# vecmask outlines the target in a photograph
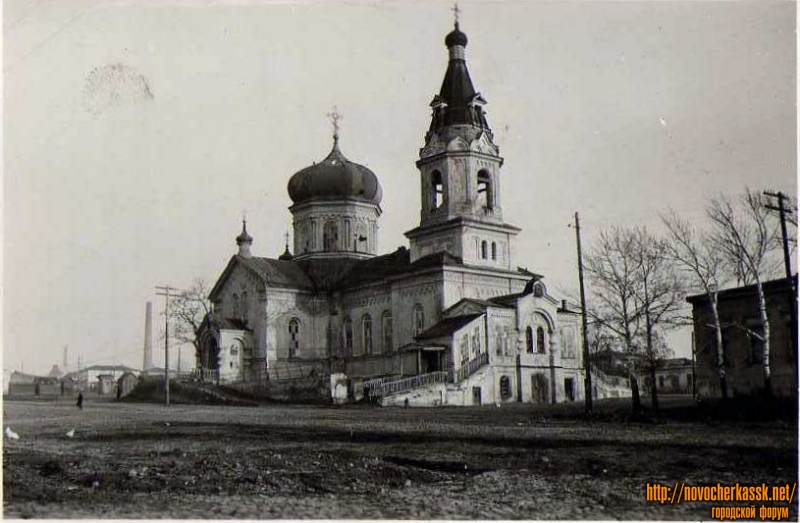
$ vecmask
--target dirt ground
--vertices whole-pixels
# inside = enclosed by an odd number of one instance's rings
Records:
[[[750,484],[780,485],[797,482],[797,424],[792,422],[627,421],[623,418],[582,419],[581,407],[506,405],[502,407],[403,409],[358,406],[338,407],[269,405],[256,407],[174,406],[88,401],[82,412],[70,401],[18,401],[4,400],[4,425],[21,435],[19,440],[3,439],[3,510],[5,518],[93,518],[402,519],[567,519],[710,520],[712,506],[759,506],[765,503],[707,502],[662,503],[646,500],[646,484],[685,485]],[[797,492],[789,510],[789,520],[797,521]]]

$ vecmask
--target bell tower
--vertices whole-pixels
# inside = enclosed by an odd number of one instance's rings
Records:
[[[432,112],[431,123],[416,165],[420,172],[421,190],[420,225],[406,234],[410,241],[412,262],[422,257],[444,251],[463,260],[465,264],[510,270],[513,266],[513,239],[520,229],[504,223],[502,216],[500,172],[503,162],[486,117],[485,107],[486,101],[474,88],[466,65],[465,54],[468,38],[460,29],[457,19],[454,30],[446,36],[445,42],[449,55],[448,65],[439,93],[435,95],[430,105]]]

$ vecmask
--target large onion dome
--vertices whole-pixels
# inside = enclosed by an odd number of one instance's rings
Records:
[[[295,204],[316,200],[337,200],[350,199],[359,200],[378,205],[382,199],[382,189],[376,175],[366,167],[348,160],[340,151],[338,145],[338,139],[335,135],[333,148],[328,156],[323,160],[299,171],[293,175],[288,184],[288,194]]]

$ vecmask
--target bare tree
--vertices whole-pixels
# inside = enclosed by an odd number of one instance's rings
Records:
[[[629,375],[632,393],[632,407],[635,413],[640,410],[640,399],[634,353],[634,340],[639,330],[640,312],[636,306],[637,266],[633,253],[635,248],[633,235],[625,229],[615,228],[602,232],[598,242],[587,256],[585,268],[591,284],[591,293],[596,305],[591,309],[592,321],[608,329],[622,340],[629,359]]]
[[[770,363],[770,329],[762,283],[763,278],[768,277],[776,272],[777,267],[770,255],[776,244],[777,229],[772,220],[767,219],[768,214],[762,194],[748,189],[735,203],[728,198],[721,195],[711,200],[707,213],[713,228],[712,245],[721,252],[726,263],[735,276],[738,283],[745,285],[755,284],[759,306],[758,314],[761,328],[759,333],[748,329],[749,334],[763,341],[763,352],[762,359],[765,391],[768,395],[772,394]]]
[[[722,252],[715,248],[710,236],[707,232],[699,231],[688,222],[677,215],[673,210],[660,216],[667,230],[667,239],[665,243],[666,253],[689,279],[689,288],[706,294],[711,314],[711,323],[707,327],[713,329],[716,349],[717,374],[719,379],[722,399],[728,398],[728,391],[721,323],[718,312],[718,291],[724,284],[728,276],[726,272]]]
[[[188,289],[182,290],[170,297],[169,308],[170,317],[174,320],[172,324],[172,337],[184,343],[190,343],[194,346],[196,356],[201,353],[200,341],[198,335],[205,319],[212,312],[212,306],[208,297],[210,290],[207,281],[197,278]]]
[[[652,235],[644,228],[637,228],[632,232],[633,240],[632,255],[637,266],[637,276],[634,292],[637,304],[644,319],[644,341],[645,347],[644,358],[649,376],[652,407],[657,410],[659,406],[656,382],[656,369],[664,356],[656,348],[657,329],[666,330],[685,323],[682,312],[684,307],[684,287],[676,274],[675,265],[667,254],[668,250],[666,242]]]
[[[653,408],[658,409],[658,394],[655,385],[655,372],[660,358],[655,346],[656,332],[672,328],[686,322],[682,315],[684,290],[668,255],[665,242],[652,235],[644,228],[628,229],[616,228],[602,233],[598,244],[588,257],[587,270],[592,286],[592,292],[595,299],[594,320],[616,334],[623,343],[629,358],[632,397],[634,412],[640,408],[638,374],[640,370],[647,371],[651,385],[650,389]]]

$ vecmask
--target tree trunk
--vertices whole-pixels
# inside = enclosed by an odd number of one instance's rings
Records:
[[[728,398],[727,380],[725,368],[724,353],[724,349],[722,335],[722,330],[719,318],[717,303],[718,298],[718,294],[716,290],[712,292],[707,292],[711,308],[712,318],[716,343],[717,357],[717,372],[720,383],[721,396],[723,400]]]
[[[652,327],[650,319],[649,310],[645,308],[646,332],[646,341],[649,364],[649,376],[651,388],[651,400],[652,408],[657,411],[659,407],[657,386],[656,379],[656,366],[657,362],[652,345]]]
[[[760,319],[763,330],[763,359],[764,391],[769,398],[772,394],[770,360],[770,327],[767,312],[765,298],[762,285],[760,278],[757,278],[756,283],[757,294],[759,302],[759,309]]]

